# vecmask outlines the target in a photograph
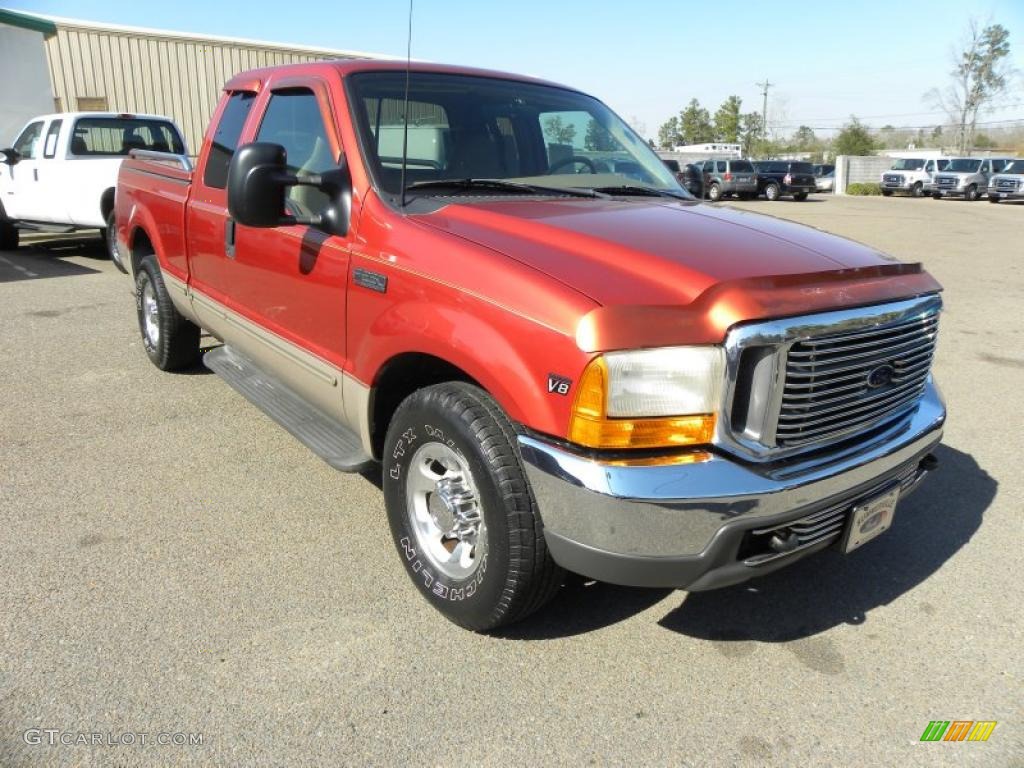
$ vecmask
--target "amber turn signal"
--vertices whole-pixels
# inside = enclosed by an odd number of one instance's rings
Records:
[[[715,414],[701,414],[651,418],[607,418],[608,369],[604,359],[599,356],[589,364],[580,380],[569,424],[568,439],[576,444],[599,449],[632,449],[688,446],[710,443],[714,434],[716,419]]]

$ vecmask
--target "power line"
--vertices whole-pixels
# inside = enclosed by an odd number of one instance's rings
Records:
[[[766,79],[763,83],[759,82],[754,84],[763,89],[761,92],[763,97],[762,120],[762,138],[767,135],[767,102],[768,90],[773,84]]]

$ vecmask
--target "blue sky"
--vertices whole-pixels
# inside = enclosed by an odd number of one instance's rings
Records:
[[[631,0],[624,2],[511,0],[414,0],[413,57],[519,72],[570,84],[603,99],[617,112],[646,126],[646,135],[656,135],[658,126],[694,96],[712,111],[733,92],[743,98],[744,110],[760,110],[761,99],[756,81],[771,80],[769,111],[778,124],[828,129],[856,114],[872,125],[923,125],[940,119],[922,98],[925,90],[946,83],[950,49],[962,36],[970,19],[1000,23],[1010,29],[1013,65],[1024,71],[1024,0],[860,0],[856,2],[650,2]],[[249,2],[242,4],[180,0],[162,3],[115,0],[24,0],[11,5],[18,10],[113,23],[399,55],[405,52],[408,0],[336,0],[330,3]],[[1024,119],[1024,77],[1002,107],[987,116],[987,120]]]

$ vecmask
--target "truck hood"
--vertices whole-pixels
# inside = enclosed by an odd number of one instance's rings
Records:
[[[717,284],[752,278],[803,275],[894,265],[894,259],[868,247],[821,231],[768,216],[696,203],[659,199],[599,200],[583,199],[479,201],[466,204],[453,204],[415,218],[429,225],[503,253],[578,290],[602,305],[686,305]]]

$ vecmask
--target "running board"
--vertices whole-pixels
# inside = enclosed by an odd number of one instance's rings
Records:
[[[364,452],[361,442],[355,433],[307,402],[287,386],[232,348],[221,346],[204,353],[203,361],[205,365],[332,467],[344,472],[354,473],[369,469],[376,463]]]

